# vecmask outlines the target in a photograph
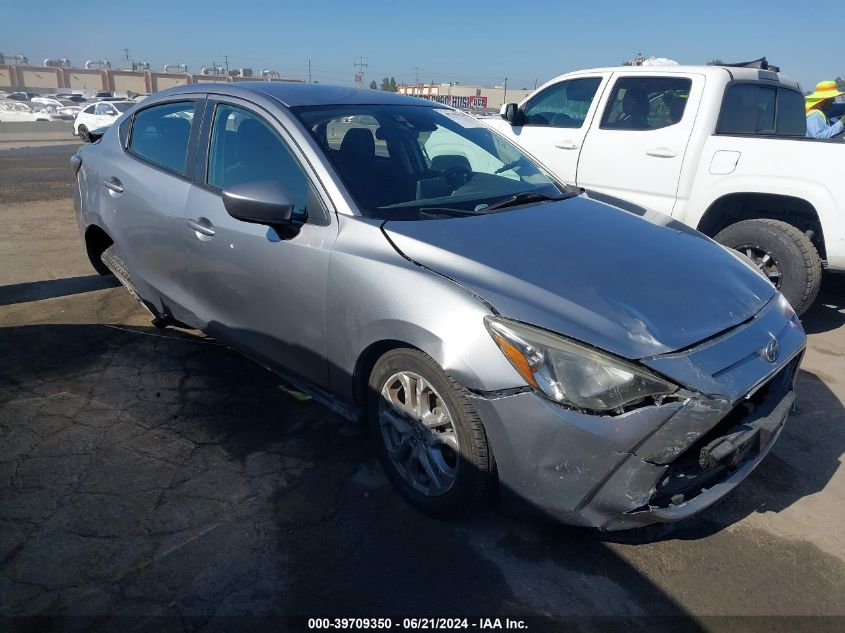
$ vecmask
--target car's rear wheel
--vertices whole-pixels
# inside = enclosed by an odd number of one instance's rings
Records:
[[[84,125],[80,125],[78,128],[77,132],[78,136],[83,137],[88,134],[88,128]]]
[[[785,222],[768,219],[744,220],[727,227],[714,237],[719,243],[735,249],[748,258],[783,294],[799,315],[805,312],[815,300],[821,285],[822,270],[819,254],[809,238],[797,228]]]
[[[390,351],[379,359],[372,371],[368,390],[367,411],[371,434],[380,459],[389,478],[404,497],[417,508],[430,515],[446,518],[467,514],[479,505],[495,482],[495,462],[482,424],[465,395],[466,391],[446,374],[433,359],[419,351],[405,348]]]

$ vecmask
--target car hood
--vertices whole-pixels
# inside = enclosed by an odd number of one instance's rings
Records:
[[[642,215],[579,197],[473,217],[420,221],[387,221],[382,229],[400,253],[415,262],[449,278],[477,294],[503,316],[543,327],[632,360],[682,349],[739,324],[756,314],[777,291],[748,264],[707,237],[664,215],[651,212]]]

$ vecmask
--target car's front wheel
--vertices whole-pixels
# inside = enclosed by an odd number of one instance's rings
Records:
[[[446,374],[432,358],[417,350],[403,348],[390,351],[379,359],[372,371],[368,390],[367,411],[371,434],[381,461],[389,478],[404,497],[417,508],[430,515],[446,518],[467,514],[481,503],[495,482],[495,462],[481,421],[465,395],[466,391]]]
[[[77,129],[77,135],[84,138],[86,134],[87,135],[88,131],[87,127],[84,125],[79,125]]]
[[[715,240],[721,244],[737,250],[748,258],[781,292],[799,315],[806,311],[814,301],[820,289],[822,270],[819,254],[809,238],[797,228],[785,222],[769,219],[753,219],[739,222],[727,227],[717,234]]]

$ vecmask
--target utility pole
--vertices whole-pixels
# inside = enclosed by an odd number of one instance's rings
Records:
[[[420,81],[419,77],[421,76],[419,74],[420,68],[417,66],[414,67],[415,75],[415,84],[418,88],[420,85]]]
[[[536,90],[538,81],[535,77],[534,88],[534,90]]]
[[[508,79],[509,78],[505,77],[504,82],[503,105],[507,103],[506,97],[507,93],[507,85]]]
[[[308,59],[308,83],[312,83],[311,63],[311,61],[312,60]]]
[[[365,61],[365,57],[361,56],[359,62],[354,62],[353,65],[355,69],[355,83],[360,87],[362,87],[364,82],[364,69],[368,67],[368,65]]]
[[[229,65],[228,54],[225,54],[224,57],[225,69],[227,77],[229,74]]]
[[[130,59],[129,54],[130,49],[126,48],[121,49],[124,51],[124,58],[127,62]]]

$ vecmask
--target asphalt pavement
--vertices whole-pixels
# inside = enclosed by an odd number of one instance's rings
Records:
[[[69,161],[74,145],[0,151],[0,617],[8,629],[218,630],[306,628],[304,617],[471,617],[523,617],[534,631],[568,628],[588,631],[609,629],[688,630],[834,631],[845,627],[845,473],[840,467],[845,443],[845,279],[827,277],[821,298],[804,320],[810,343],[798,381],[799,406],[769,457],[727,500],[662,541],[637,545],[606,543],[581,530],[511,516],[492,504],[470,519],[449,523],[423,516],[399,499],[380,470],[362,428],[285,389],[278,378],[234,352],[189,330],[151,328],[148,315],[114,280],[97,276],[87,261],[72,211]]]

